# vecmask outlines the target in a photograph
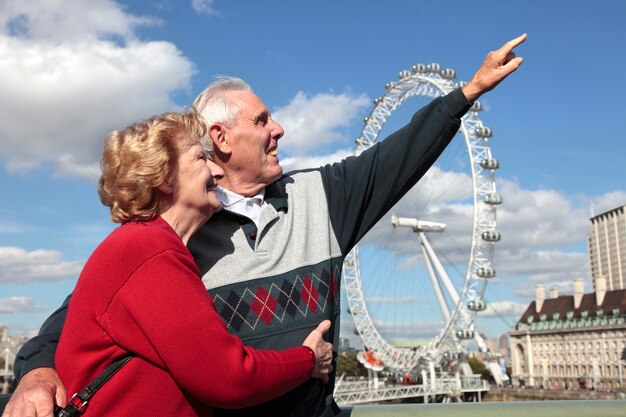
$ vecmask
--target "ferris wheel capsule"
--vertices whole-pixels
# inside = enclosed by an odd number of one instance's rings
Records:
[[[439,71],[439,75],[440,74],[442,78],[447,79],[452,79],[456,78],[456,72],[452,69],[448,69],[443,69]]]
[[[485,195],[483,200],[486,204],[493,205],[498,205],[502,203],[502,197],[497,193],[490,193]]]
[[[373,100],[374,104],[378,105],[378,104],[382,102],[382,98],[378,97],[379,98],[376,98]]]
[[[385,85],[385,89],[388,90],[394,86],[394,83],[392,82],[387,82]]]
[[[478,312],[486,310],[487,306],[485,302],[481,300],[472,300],[468,302],[467,307],[470,311]]]
[[[487,127],[477,127],[475,130],[475,132],[476,136],[484,138],[487,138],[492,137],[493,134],[491,129]]]
[[[494,230],[487,230],[489,231],[484,231],[481,235],[482,239],[488,242],[497,242],[501,240],[501,235],[498,231]]]
[[[476,271],[476,275],[482,278],[491,278],[495,277],[496,273],[494,269],[488,266],[482,266],[484,267],[479,267]]]
[[[457,338],[463,340],[468,340],[474,338],[474,331],[470,329],[460,329],[462,330],[458,330],[456,333]]]
[[[487,169],[494,170],[499,168],[499,163],[496,159],[490,158],[486,159],[484,159],[480,161],[480,165],[483,169]]]
[[[422,73],[426,72],[426,65],[422,64],[414,64],[411,68],[412,72],[417,73]]]
[[[437,73],[441,69],[439,64],[437,63],[431,63],[426,66],[426,72]]]
[[[398,78],[401,79],[407,78],[410,77],[410,72],[406,70],[405,70],[398,72]]]

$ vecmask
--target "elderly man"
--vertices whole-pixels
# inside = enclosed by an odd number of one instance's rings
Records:
[[[333,325],[329,334],[335,347],[339,345],[339,285],[343,258],[358,241],[427,171],[457,132],[463,116],[479,96],[493,88],[521,65],[523,59],[515,56],[512,50],[527,38],[522,35],[489,54],[468,84],[444,97],[436,99],[415,114],[409,124],[357,157],[348,158],[340,163],[284,175],[278,159],[278,143],[284,132],[263,103],[242,80],[227,77],[216,80],[196,100],[194,106],[205,117],[213,143],[215,162],[225,171],[217,193],[223,206],[192,238],[188,245],[203,275],[203,280],[229,330],[249,345],[259,348],[285,348],[299,344],[321,319],[330,319]],[[43,326],[41,332],[22,349],[16,362],[16,375],[22,378],[3,417],[51,415],[53,397],[61,404],[65,404],[65,391],[53,368],[54,350],[64,319],[66,302]],[[216,415],[259,416],[332,416],[338,411],[332,397],[334,377],[326,385],[312,379],[281,398],[253,408],[236,410],[218,410]]]

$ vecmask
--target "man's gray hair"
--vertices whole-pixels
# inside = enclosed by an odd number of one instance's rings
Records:
[[[222,123],[229,126],[233,125],[240,111],[240,107],[236,104],[226,99],[224,94],[228,91],[244,91],[253,92],[252,87],[242,79],[236,77],[226,76],[219,76],[197,97],[193,104],[193,106],[196,110],[204,119],[209,128],[216,123]]]

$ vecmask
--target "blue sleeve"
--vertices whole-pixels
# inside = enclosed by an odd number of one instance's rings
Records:
[[[436,99],[416,113],[408,124],[388,137],[357,156],[348,158],[342,162],[322,167],[321,171],[328,203],[332,225],[344,255],[348,253],[352,248],[401,197],[412,188],[433,164],[455,135],[461,124],[461,118],[473,104],[468,102],[461,90],[457,89],[445,96]]]
[[[55,363],[54,361],[56,349],[61,333],[62,328],[64,324],[71,295],[69,295],[62,304],[43,324],[37,336],[31,339],[21,348],[16,356],[14,366],[14,373],[18,381],[28,372],[34,369],[44,367],[55,368]]]

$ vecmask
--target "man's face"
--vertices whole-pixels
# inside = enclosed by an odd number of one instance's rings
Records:
[[[247,188],[255,188],[259,190],[278,179],[282,174],[282,168],[279,163],[277,149],[278,141],[284,134],[282,127],[272,119],[269,111],[259,97],[249,91],[230,91],[226,93],[226,98],[239,106],[240,111],[233,125],[225,127],[226,139],[231,150],[230,159],[223,165],[228,176],[235,176],[237,182]]]

